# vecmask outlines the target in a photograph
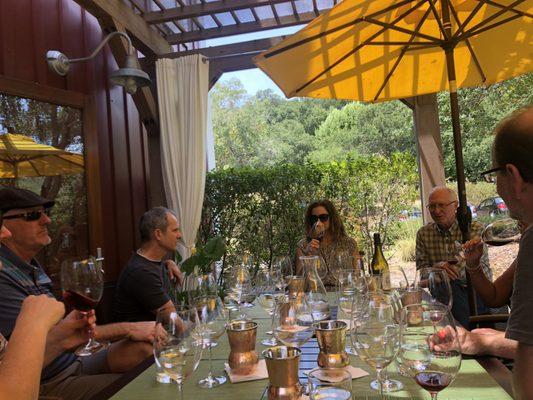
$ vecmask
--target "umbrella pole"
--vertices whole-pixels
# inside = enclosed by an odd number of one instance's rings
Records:
[[[444,49],[446,57],[449,86],[451,111],[453,136],[457,183],[458,188],[459,206],[457,212],[457,219],[462,235],[462,242],[464,243],[470,239],[470,229],[472,216],[470,209],[467,205],[464,167],[462,147],[462,142],[456,78],[454,56],[454,50],[455,44],[448,40]],[[452,27],[450,17],[450,13],[448,0],[442,0],[442,16],[446,39],[452,38]],[[475,293],[471,283],[470,276],[466,273],[468,299],[470,315],[477,315],[477,303]]]

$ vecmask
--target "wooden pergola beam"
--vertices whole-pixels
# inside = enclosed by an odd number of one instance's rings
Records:
[[[124,27],[127,32],[136,39],[135,42],[141,52],[146,55],[156,55],[171,52],[172,48],[169,44],[156,30],[146,23],[142,17],[134,13],[133,10],[121,1],[97,0],[75,0],[80,6],[88,11],[98,19],[100,23],[106,26],[113,25],[113,20]]]
[[[308,23],[317,17],[313,12],[299,14],[299,18],[297,18],[293,15],[283,16],[279,18],[280,22],[278,23],[274,18],[252,22],[248,22],[237,25],[231,25],[220,28],[210,28],[200,31],[194,31],[171,35],[167,37],[167,41],[171,44],[177,44],[193,42],[215,38],[255,32],[263,30],[294,26]]]
[[[248,9],[253,7],[273,5],[279,3],[285,3],[289,0],[232,0],[230,1],[226,0],[224,1],[216,1],[191,5],[146,13],[143,17],[146,22],[150,24],[157,24],[172,21],[198,17],[226,12],[230,12],[242,9]]]
[[[252,40],[253,41],[242,42],[225,45],[207,47],[196,49],[179,52],[174,52],[160,55],[156,58],[177,58],[194,54],[201,54],[209,58],[220,58],[232,55],[241,55],[247,53],[254,53],[266,50],[284,40],[288,36],[278,36],[269,38]],[[155,61],[155,58],[147,57],[143,64]]]
[[[217,59],[210,61],[209,68],[209,76],[210,88],[214,85],[223,73],[243,70],[257,68],[253,61],[253,57],[258,53],[249,53],[247,54],[234,55],[222,58]]]

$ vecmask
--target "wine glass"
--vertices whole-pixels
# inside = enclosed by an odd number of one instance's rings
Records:
[[[192,306],[194,299],[199,297],[206,296],[216,295],[218,291],[218,286],[214,277],[212,274],[200,274],[195,272],[186,277],[185,284],[184,290],[187,292],[188,298],[188,304]]]
[[[486,226],[481,235],[483,242],[489,245],[495,246],[499,246],[519,241],[521,236],[521,229],[520,224],[517,220],[510,218],[503,218],[497,220]]]
[[[244,304],[248,301],[253,301],[255,296],[251,277],[247,267],[243,265],[237,265],[232,268],[230,275],[227,281],[227,292],[226,296],[228,300],[237,303],[239,314],[238,319],[244,320],[248,320],[250,319],[243,308]]]
[[[337,368],[325,369],[316,368],[308,372],[308,376],[309,394],[310,400],[318,400],[329,399],[348,400],[352,400],[352,376],[347,370]]]
[[[317,256],[301,256],[299,258],[303,266],[305,282],[304,291],[306,299],[313,312],[313,316],[316,321],[327,319],[330,314],[330,312],[327,293],[322,281],[318,273],[318,269],[320,262],[320,258]]]
[[[415,289],[421,289],[429,294],[430,302],[437,302],[443,304],[451,309],[453,302],[452,292],[450,282],[446,272],[442,268],[429,267],[423,268],[416,271],[414,286]]]
[[[284,291],[287,285],[287,281],[285,277],[293,275],[293,271],[291,258],[287,256],[277,256],[274,260],[271,266],[270,272],[272,280],[274,284],[279,291]]]
[[[217,344],[216,340],[224,334],[226,325],[228,321],[228,315],[218,295],[209,295],[196,298],[193,302],[198,314],[200,326],[196,331],[197,339],[201,341],[204,348],[207,348],[209,353],[209,372],[207,376],[199,381],[198,385],[203,388],[211,388],[219,386],[226,382],[226,376],[213,376],[212,369],[212,348]]]
[[[317,240],[321,242],[325,234],[325,228],[323,223],[319,220],[313,224],[311,228],[309,241],[313,239]]]
[[[380,395],[383,398],[383,384],[382,371],[395,359],[399,345],[399,330],[398,326],[394,320],[393,311],[388,295],[380,293],[372,293],[368,295],[368,311],[360,320],[357,324],[353,324],[352,337],[352,342],[362,360],[372,367],[376,370],[377,379],[370,384],[379,387]]]
[[[258,303],[265,312],[267,312],[271,319],[272,319],[274,312],[277,298],[284,296],[284,292],[278,291],[273,281],[271,281],[269,285],[263,286],[261,290],[258,294]],[[277,341],[273,336],[272,338],[263,340],[261,343],[266,346],[277,346]],[[273,335],[273,332],[270,330],[265,333],[269,335]]]
[[[419,385],[430,393],[432,400],[436,400],[438,393],[451,384],[455,378],[460,368],[462,356],[457,332],[453,318],[448,308],[440,304],[417,304],[407,306],[402,309],[400,325],[400,349],[398,353],[398,358],[404,371],[416,381]]]
[[[180,399],[184,400],[183,388],[182,388],[184,380],[198,367],[202,354],[203,347],[202,340],[197,340],[201,335],[201,324],[199,320],[196,308],[192,307],[169,313],[164,311],[157,312],[154,346],[154,352],[155,360],[163,369],[177,384],[180,395]]]
[[[66,261],[62,262],[61,275],[62,296],[67,305],[80,312],[85,318],[93,308],[94,309],[102,297],[103,291],[103,272],[96,260],[92,257],[87,259],[79,261]],[[107,347],[110,343],[106,342],[100,343],[94,339],[92,330],[89,330],[90,339],[86,345],[76,350],[75,354],[79,356],[89,356]]]
[[[272,328],[275,338],[283,344],[287,346],[300,347],[312,337],[314,333],[313,323],[315,322],[312,310],[304,297],[294,298],[290,298],[287,296],[281,296],[276,303],[275,309],[272,322]]]

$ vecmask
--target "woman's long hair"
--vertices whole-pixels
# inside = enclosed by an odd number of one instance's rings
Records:
[[[313,209],[320,206],[324,207],[327,211],[329,215],[330,229],[331,234],[334,241],[347,236],[344,226],[337,210],[334,205],[331,201],[326,199],[322,199],[314,202],[310,204],[307,208],[305,216],[305,233],[307,237],[310,237],[311,232],[313,224],[311,222],[311,217]]]

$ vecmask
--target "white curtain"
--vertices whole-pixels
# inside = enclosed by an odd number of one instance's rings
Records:
[[[176,212],[181,228],[184,246],[179,250],[184,259],[189,257],[191,249],[194,245],[197,232],[200,222],[205,185],[206,163],[206,148],[209,78],[209,65],[199,54],[173,59],[161,59],[156,62],[157,84],[160,123],[162,168],[165,191],[168,207]]]

